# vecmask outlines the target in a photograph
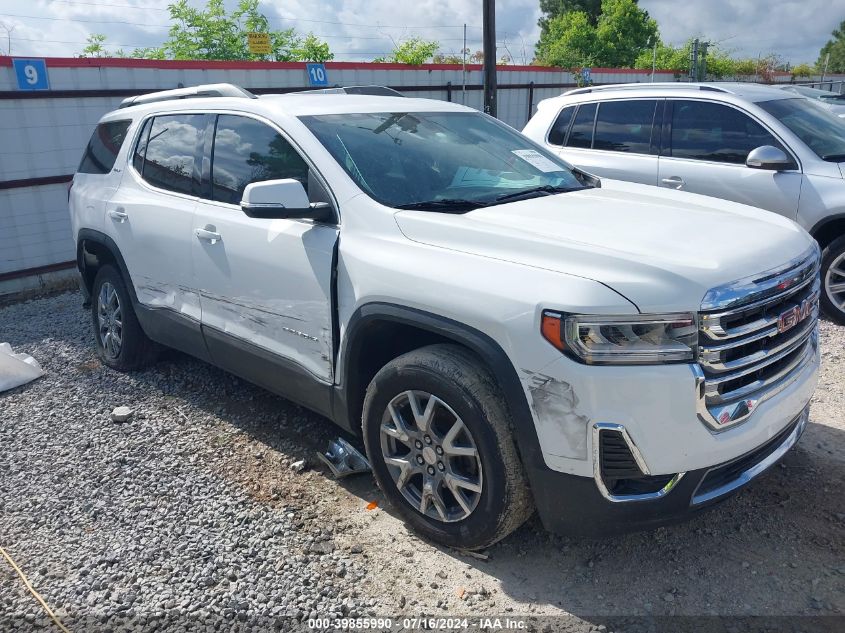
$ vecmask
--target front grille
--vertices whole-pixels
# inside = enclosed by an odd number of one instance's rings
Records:
[[[713,291],[707,297],[718,297],[718,305],[705,305],[700,315],[699,362],[704,377],[703,392],[698,395],[704,399],[704,420],[714,428],[721,430],[746,419],[765,395],[789,381],[815,353],[819,304],[818,250],[814,248],[803,257],[784,268]]]

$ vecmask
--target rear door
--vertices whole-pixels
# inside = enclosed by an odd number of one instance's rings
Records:
[[[797,161],[795,169],[779,172],[749,168],[744,163],[751,150],[764,145],[774,146],[793,156],[772,133],[748,114],[731,105],[700,100],[668,100],[659,169],[659,186],[712,196],[759,207],[794,219],[797,213],[802,177]]]
[[[119,189],[106,205],[105,231],[117,244],[129,271],[138,300],[146,307],[169,311],[199,324],[199,298],[192,280],[191,239],[194,213],[200,179],[200,160],[206,115],[193,113],[160,115],[146,119],[134,141],[132,157]]]
[[[663,102],[655,99],[628,99],[586,103],[562,109],[549,134],[547,142],[563,159],[588,172],[603,177],[653,185],[657,183],[658,158],[655,120],[659,121]]]
[[[212,156],[206,177],[208,187],[196,210],[191,237],[196,283],[201,290],[202,324],[207,344],[215,364],[277,391],[278,372],[270,372],[257,358],[267,359],[270,364],[280,361],[327,382],[332,379],[332,341],[331,296],[332,258],[338,234],[337,224],[323,224],[309,220],[250,219],[239,207],[243,191],[251,182],[290,178],[298,179],[306,188],[311,202],[332,202],[323,186],[295,147],[268,122],[243,115],[220,114],[209,130],[206,154]]]

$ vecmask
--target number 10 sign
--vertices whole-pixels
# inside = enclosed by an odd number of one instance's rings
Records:
[[[16,58],[12,60],[19,90],[49,90],[49,83],[46,63],[44,59],[24,59]]]
[[[324,64],[320,63],[310,63],[305,65],[308,76],[310,86],[328,86],[328,76]]]

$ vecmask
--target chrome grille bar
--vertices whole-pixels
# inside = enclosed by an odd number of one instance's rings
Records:
[[[762,401],[781,391],[796,378],[817,352],[817,329],[820,289],[818,248],[814,246],[802,257],[784,267],[707,292],[699,321],[699,365],[696,369],[700,418],[713,429],[720,431],[746,420]],[[738,295],[738,289],[745,291],[745,297]]]

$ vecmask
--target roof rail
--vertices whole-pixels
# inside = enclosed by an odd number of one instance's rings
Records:
[[[395,89],[379,85],[356,85],[354,86],[338,86],[327,88],[322,88],[305,90],[289,94],[351,94],[356,95],[379,96],[404,97],[405,95]]]
[[[698,84],[683,82],[658,82],[656,83],[643,83],[615,84],[595,86],[575,89],[568,91],[564,94],[569,95],[585,94],[593,92],[597,92],[617,90],[630,90],[654,88],[686,89],[729,93],[730,91],[724,88],[708,84]]]
[[[124,108],[136,105],[173,100],[201,97],[221,97],[258,98],[254,94],[236,85],[225,83],[218,83],[154,92],[127,98],[122,101],[119,108]]]

